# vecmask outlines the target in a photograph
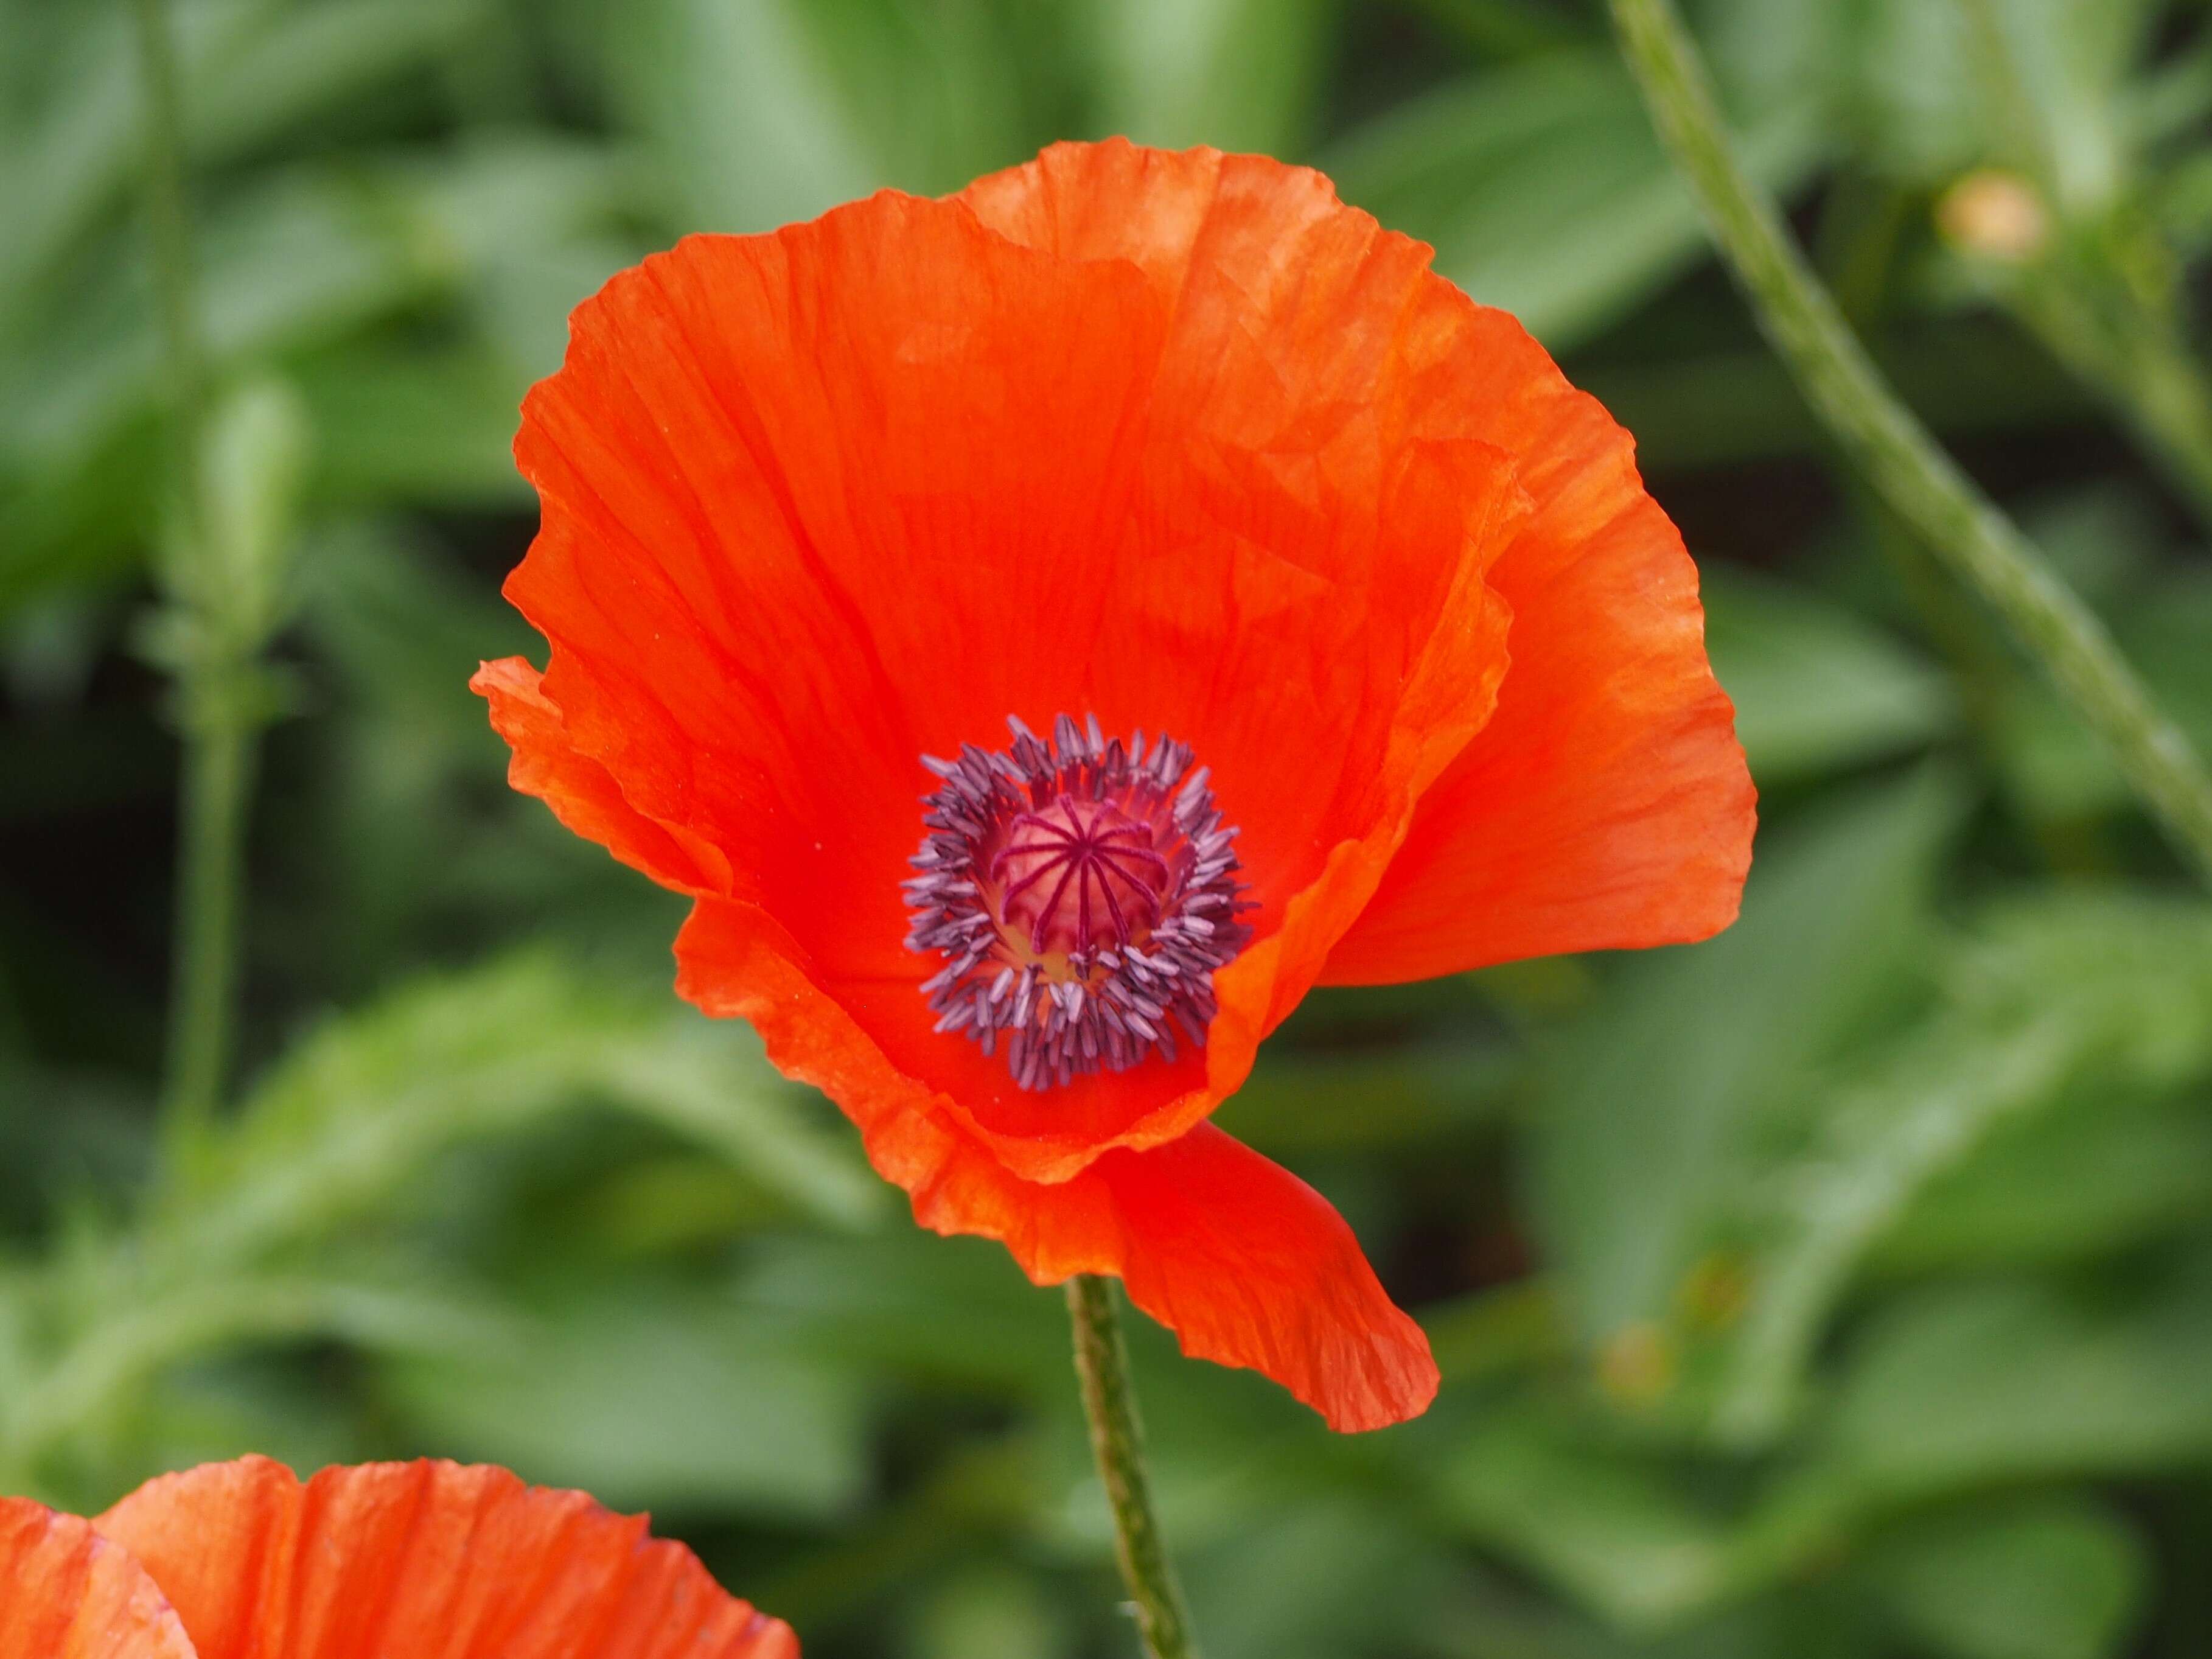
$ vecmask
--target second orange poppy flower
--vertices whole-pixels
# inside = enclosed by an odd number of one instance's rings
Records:
[[[503,1469],[428,1461],[327,1468],[305,1483],[269,1458],[249,1457],[157,1478],[89,1522],[19,1498],[0,1498],[0,1659],[799,1659],[791,1629],[723,1591],[686,1547],[648,1536],[644,1520],[614,1516],[583,1493],[532,1487]]]

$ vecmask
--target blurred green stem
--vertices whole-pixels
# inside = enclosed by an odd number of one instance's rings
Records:
[[[2011,310],[2053,356],[2112,404],[2190,501],[2201,520],[2212,525],[2212,392],[2172,313],[2118,275],[2100,282],[2097,272],[2053,269],[2020,282],[2009,294]]]
[[[178,667],[185,749],[173,961],[168,1057],[162,1125],[167,1167],[173,1174],[184,1166],[213,1115],[225,1083],[231,1039],[245,802],[252,766],[251,723],[240,718],[240,699],[226,693],[236,665],[207,660]],[[198,474],[205,415],[205,356],[199,333],[190,224],[185,190],[185,158],[179,70],[167,0],[134,0],[144,100],[145,209],[172,400],[171,461],[173,530],[184,562],[214,560]]]
[[[1144,1457],[1142,1434],[1110,1280],[1079,1273],[1067,1281],[1066,1296],[1073,1328],[1075,1363],[1090,1426],[1092,1447],[1115,1523],[1118,1559],[1147,1654],[1153,1659],[1195,1659],[1196,1650],[1179,1585],[1154,1513]]]
[[[189,1158],[215,1115],[228,1075],[235,997],[246,805],[256,747],[247,724],[218,716],[198,720],[186,731],[172,994],[169,1072],[164,1129],[172,1158]]]
[[[1608,0],[1619,33],[1659,131],[1698,197],[1762,327],[1814,408],[1874,489],[1955,574],[1983,595],[2098,736],[2183,857],[2212,885],[2212,779],[2182,734],[2160,711],[2100,623],[2014,524],[1979,491],[1891,392],[1790,237],[1774,203],[1751,181],[1732,152],[1707,76],[1672,0]]]
[[[194,299],[195,275],[184,180],[185,156],[180,72],[166,0],[134,0],[144,103],[143,130],[145,173],[145,207],[161,328],[175,407],[173,438],[182,456],[192,456],[203,398],[204,365]]]

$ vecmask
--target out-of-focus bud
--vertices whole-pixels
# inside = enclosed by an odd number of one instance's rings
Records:
[[[310,419],[298,394],[282,380],[261,377],[227,389],[208,409],[185,486],[190,496],[174,507],[164,533],[159,568],[164,599],[137,630],[141,654],[177,678],[176,718],[185,729],[252,726],[276,717],[288,698],[286,689],[258,655],[285,623],[290,611],[291,573],[312,436]]]
[[[1981,168],[1960,178],[1941,198],[1936,210],[1936,224],[1945,239],[1963,252],[2004,264],[2024,264],[2039,258],[2050,244],[2051,231],[2051,212],[2033,185],[2020,174],[2000,168]]]
[[[204,579],[220,586],[201,594],[202,602],[222,616],[234,641],[246,650],[258,649],[284,620],[289,574],[310,441],[310,422],[298,395],[282,380],[264,377],[239,386],[216,403],[205,428],[198,477],[207,563]]]

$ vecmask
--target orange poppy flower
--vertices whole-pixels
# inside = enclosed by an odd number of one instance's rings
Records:
[[[1416,1414],[1437,1386],[1424,1335],[1387,1297],[1346,1226],[1317,1194],[1206,1121],[1248,1074],[1258,1044],[1316,984],[1398,982],[1538,954],[1695,940],[1733,920],[1749,855],[1753,799],[1726,700],[1707,666],[1694,571],[1674,528],[1640,486],[1628,438],[1508,315],[1476,305],[1429,269],[1430,250],[1339,203],[1325,178],[1265,159],[1114,143],[1062,146],[941,201],[886,192],[767,236],[696,236],[617,276],[574,313],[567,362],[526,399],[516,455],[542,500],[542,529],[505,592],[550,641],[550,664],[488,663],[473,682],[514,750],[511,781],[620,859],[696,901],[676,945],[683,995],[757,1026],[774,1063],[833,1097],[927,1227],[1000,1238],[1036,1282],[1110,1273],[1195,1356],[1262,1370],[1346,1430]]]
[[[505,1470],[432,1462],[328,1468],[305,1483],[269,1459],[252,1457],[155,1479],[91,1522],[53,1512],[25,1499],[0,1499],[0,1659],[336,1659],[374,1651],[422,1659],[796,1659],[799,1648],[788,1627],[723,1592],[686,1547],[647,1537],[644,1521],[616,1516],[581,1493],[530,1487]]]

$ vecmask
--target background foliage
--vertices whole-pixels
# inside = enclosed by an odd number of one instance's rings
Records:
[[[667,990],[675,905],[502,788],[503,751],[462,685],[475,661],[535,644],[494,595],[532,523],[507,452],[521,389],[558,362],[566,310],[612,270],[688,228],[761,229],[886,183],[933,192],[1068,135],[1211,143],[1315,161],[1480,298],[1513,307],[1625,421],[1705,568],[1713,649],[1763,791],[1764,827],[1744,921],[1710,946],[1313,999],[1224,1121],[1332,1195],[1436,1341],[1447,1388],[1419,1424],[1343,1441],[1259,1379],[1180,1362],[1157,1330],[1135,1333],[1167,1518],[1214,1659],[1627,1659],[1628,1655],[2058,1659],[2212,1649],[2212,911],[2188,889],[2094,750],[1960,594],[1844,479],[1711,262],[1592,5],[1540,0],[188,0],[179,7],[217,415],[210,496],[239,516],[253,626],[277,641],[255,817],[244,1086],[202,1169],[152,1179],[176,756],[162,681],[180,622],[161,592],[159,352],[134,191],[137,92],[122,9],[94,0],[0,0],[0,1488],[96,1506],[158,1468],[259,1448],[301,1464],[429,1451],[493,1461],[659,1514],[738,1589],[799,1625],[811,1654],[1044,1659],[1126,1653],[1054,1298],[1030,1290],[995,1247],[918,1234],[829,1108],[768,1073],[747,1033],[692,1017]],[[2212,227],[2212,27],[2185,0],[1709,0],[1696,13],[1748,150],[1904,391],[2059,559],[2199,741],[2212,744],[2212,420],[2191,336]]]

